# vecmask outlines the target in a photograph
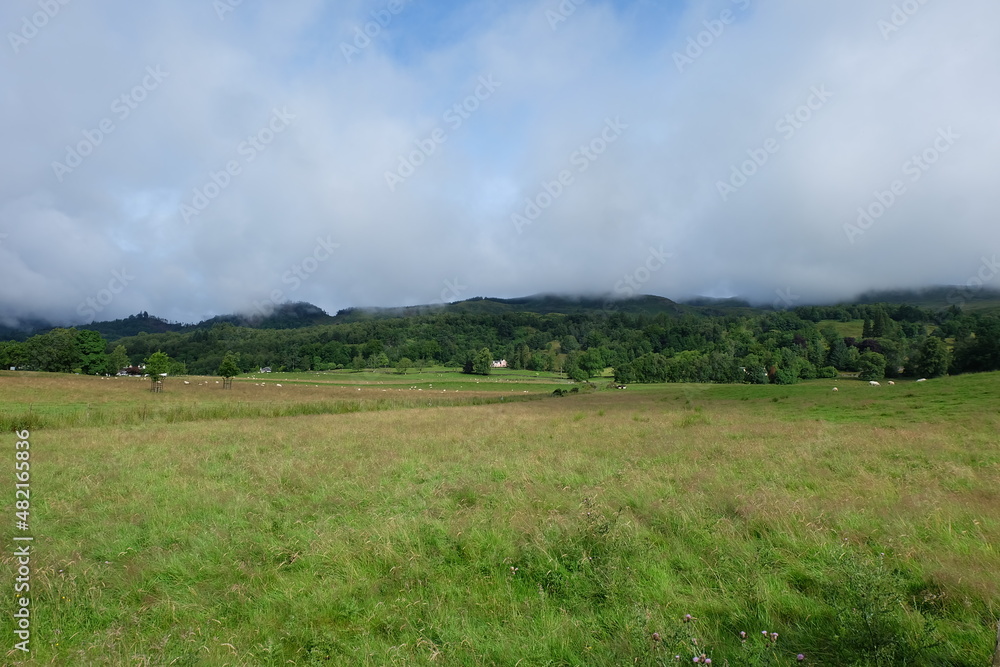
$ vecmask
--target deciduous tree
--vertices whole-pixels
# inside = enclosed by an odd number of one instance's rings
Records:
[[[942,339],[935,336],[928,336],[911,362],[912,374],[927,377],[937,377],[947,373],[951,360],[951,353],[947,346]]]
[[[106,372],[110,374],[116,374],[123,369],[130,365],[128,354],[124,345],[117,345],[107,359],[105,367]]]
[[[858,363],[859,377],[862,380],[882,380],[885,376],[886,360],[882,354],[875,352],[866,352],[861,355]]]
[[[492,371],[492,355],[489,349],[484,347],[477,353],[473,359],[473,373],[483,375],[489,375]]]
[[[239,355],[231,352],[232,351],[227,351],[217,371],[218,375],[224,378],[231,378],[240,374],[239,361]]]

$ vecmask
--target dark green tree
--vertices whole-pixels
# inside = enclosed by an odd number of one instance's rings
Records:
[[[911,374],[926,377],[936,377],[946,374],[951,362],[951,353],[944,341],[936,336],[928,336],[915,355],[915,359],[911,360],[912,366]]]
[[[954,361],[949,373],[979,372],[1000,370],[1000,317],[979,317],[973,325],[970,334],[957,340],[954,355]]]
[[[667,376],[668,381],[675,382],[703,382],[708,380],[708,356],[696,350],[684,350],[669,358],[667,364],[668,371]]]
[[[158,390],[164,376],[169,372],[171,365],[171,359],[167,354],[161,351],[157,351],[148,357],[145,362],[146,372],[149,376],[151,383],[151,390]]]
[[[492,371],[492,356],[490,350],[484,346],[478,353],[476,353],[473,359],[473,373],[483,375],[489,375]]]
[[[386,368],[390,365],[390,361],[387,354],[384,352],[380,352],[375,355],[374,365],[373,368]]]
[[[744,376],[742,382],[750,384],[769,384],[769,379],[767,369],[767,359],[757,354],[750,354],[742,359],[741,363],[744,369]]]
[[[5,370],[13,367],[16,368],[23,366],[27,360],[27,351],[24,343],[13,341],[7,342],[0,342],[0,369]]]
[[[235,354],[228,350],[215,373],[224,378],[231,378],[240,374],[239,359],[239,354]]]
[[[861,354],[858,365],[859,373],[859,379],[864,380],[882,380],[885,376],[886,360],[882,354],[875,352],[866,352]]]
[[[109,374],[115,375],[120,371],[130,365],[129,358],[125,346],[119,344],[114,349],[107,359],[105,367],[105,371]]]
[[[548,354],[540,352],[535,352],[531,357],[527,365],[527,369],[535,371],[548,371],[552,370],[552,358]]]
[[[79,358],[79,367],[84,374],[99,374],[106,369],[107,359],[105,352],[107,343],[98,332],[90,330],[79,330],[76,335],[76,342]]]
[[[56,328],[49,332],[31,337],[26,341],[27,365],[34,370],[50,372],[73,372],[80,362],[76,329]]]
[[[523,369],[527,369],[531,366],[532,355],[531,350],[528,345],[522,344],[519,349],[518,365],[516,368]]]
[[[563,369],[563,364],[564,356],[558,353],[554,346],[548,349],[547,354],[549,358],[550,369],[555,372],[561,372]]]
[[[413,363],[408,357],[401,357],[396,364],[396,370],[401,374],[406,374],[407,370],[412,367]]]
[[[831,343],[827,358],[827,364],[841,370],[848,370],[849,360],[848,349],[842,337],[836,336]]]
[[[885,309],[882,305],[875,307],[871,328],[871,336],[863,336],[863,338],[870,337],[878,338],[887,336],[891,333],[892,327],[892,322]]]
[[[707,379],[712,382],[721,383],[732,383],[741,382],[744,371],[738,366],[734,357],[726,352],[720,351],[714,351],[709,356],[707,366]]]
[[[656,353],[650,353],[639,357],[631,362],[615,367],[615,381],[621,384],[636,383],[661,383],[669,380],[670,366],[668,359],[663,355]]]
[[[861,354],[857,347],[850,346],[846,349],[845,362],[844,366],[839,368],[843,370],[854,372],[860,370],[859,367],[860,358]]]
[[[383,341],[377,339],[371,339],[366,342],[362,348],[362,353],[366,358],[375,355],[384,351]]]
[[[148,375],[153,378],[161,376],[169,372],[171,360],[167,354],[161,351],[157,351],[148,357],[145,361],[145,370]]]
[[[881,353],[885,358],[885,376],[890,378],[894,377],[898,377],[905,363],[904,342],[900,342],[892,339],[880,339]]]
[[[569,353],[580,349],[580,345],[575,336],[567,335],[560,340],[560,348],[563,353]]]
[[[586,373],[587,378],[598,376],[602,374],[607,365],[600,348],[590,348],[578,358],[578,367]]]
[[[581,353],[575,351],[566,355],[561,366],[561,370],[571,377],[579,371],[579,373],[587,377],[586,373],[580,367],[580,363]]]

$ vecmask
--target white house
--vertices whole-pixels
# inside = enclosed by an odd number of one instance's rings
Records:
[[[502,359],[500,360],[494,360],[491,364],[493,368],[507,368],[508,364],[506,359]]]

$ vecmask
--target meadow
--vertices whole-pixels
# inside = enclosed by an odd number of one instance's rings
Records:
[[[147,380],[0,372],[0,416],[7,435],[9,517],[0,573],[14,586],[14,428],[31,428],[31,654],[15,650],[11,612],[4,615],[2,654],[7,665],[661,665],[710,659],[712,665],[989,665],[994,651],[1000,610],[1000,373],[970,375],[873,387],[854,379],[817,380],[789,386],[649,385],[607,390],[607,380],[560,398],[551,392],[568,384],[554,375],[508,373],[482,380],[431,368],[404,376],[387,373],[271,374],[240,378],[226,391],[211,378],[168,378],[162,394],[149,393]]]

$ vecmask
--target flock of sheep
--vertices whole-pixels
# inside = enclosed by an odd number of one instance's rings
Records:
[[[868,384],[873,387],[879,387],[882,385],[878,381],[872,380]],[[927,378],[921,378],[916,380],[916,382],[925,382]],[[833,387],[832,390],[834,393],[839,391],[838,387]],[[895,385],[895,381],[888,381],[888,385]]]

